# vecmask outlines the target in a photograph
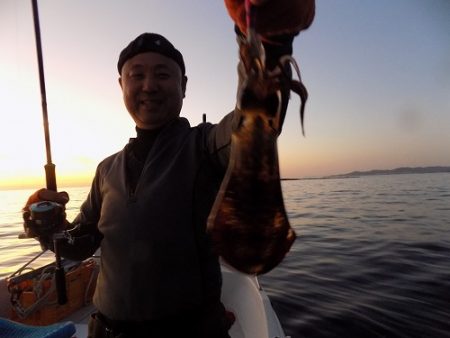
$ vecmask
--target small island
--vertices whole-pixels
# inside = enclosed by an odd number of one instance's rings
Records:
[[[428,167],[401,167],[393,169],[387,170],[383,170],[377,169],[366,171],[354,171],[349,173],[333,175],[322,177],[323,178],[355,178],[363,176],[384,175],[407,174],[418,174],[441,173],[450,173],[450,166],[430,166]]]
[[[281,181],[298,180],[309,180],[326,179],[349,178],[356,178],[366,176],[384,175],[407,174],[418,174],[441,173],[450,173],[450,166],[430,166],[426,167],[401,167],[393,169],[389,169],[385,170],[377,169],[366,171],[355,171],[343,174],[339,174],[320,177],[291,178],[282,178]]]

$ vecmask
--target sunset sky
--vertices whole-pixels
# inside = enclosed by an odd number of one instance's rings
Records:
[[[342,0],[338,1],[316,0],[316,18],[310,29],[300,34],[295,40],[294,55],[300,65],[303,80],[310,94],[305,117],[306,138],[302,137],[299,116],[299,99],[293,95],[279,142],[281,177],[315,177],[358,170],[387,169],[404,166],[450,165],[450,0]],[[135,133],[132,121],[123,105],[116,66],[119,53],[133,39],[142,32],[157,32],[167,37],[184,55],[189,80],[182,113],[194,125],[200,123],[204,112],[210,122],[216,122],[235,105],[237,50],[232,23],[221,0],[148,0],[144,1],[80,0],[40,0],[39,5],[53,160],[56,165],[59,185],[89,184],[99,161],[122,148]],[[38,187],[43,185],[45,156],[41,106],[31,5],[29,0],[0,0],[0,189],[23,185]]]

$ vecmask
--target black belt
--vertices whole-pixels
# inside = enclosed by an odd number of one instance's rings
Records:
[[[213,337],[218,338],[231,338],[227,333],[234,321],[226,316],[224,307],[220,302],[207,308],[186,310],[180,313],[171,316],[153,320],[136,321],[132,320],[115,320],[111,319],[99,312],[93,315],[92,323],[95,328],[92,338],[148,338],[152,337],[159,338],[175,338],[194,337],[209,338]]]
[[[103,335],[97,336],[102,338],[137,337],[184,337],[185,332],[195,332],[198,328],[198,318],[194,317],[192,313],[190,313],[185,316],[175,316],[158,320],[146,320],[142,321],[124,320],[115,320],[111,319],[99,312],[94,315],[95,320],[96,332],[99,332]]]

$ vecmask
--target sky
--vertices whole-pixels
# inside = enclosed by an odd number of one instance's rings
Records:
[[[299,63],[303,81],[309,92],[305,120],[306,137],[302,137],[299,116],[299,99],[292,95],[282,135],[278,139],[281,176],[285,178],[318,177],[357,170],[388,169],[404,166],[450,165],[450,19],[450,0],[339,0],[316,0],[316,17],[311,27],[295,38],[293,55]],[[184,55],[189,83],[181,114],[193,125],[200,123],[205,113],[209,122],[216,122],[235,107],[238,53],[232,22],[227,13],[223,1],[203,0],[136,0],[130,1],[92,0],[39,0],[39,8],[52,152],[59,186],[89,184],[99,161],[123,148],[129,138],[135,136],[134,125],[123,104],[116,65],[119,53],[130,41],[143,32],[157,32],[167,37]],[[21,186],[42,187],[44,182],[45,149],[31,0],[0,0],[0,189]]]

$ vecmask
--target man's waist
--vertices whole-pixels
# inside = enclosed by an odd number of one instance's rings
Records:
[[[139,330],[144,330],[148,328],[161,327],[169,327],[175,323],[192,323],[196,321],[200,316],[198,309],[193,309],[189,311],[187,310],[182,313],[175,314],[161,318],[156,319],[136,320],[118,320],[110,318],[104,314],[100,312],[96,312],[96,318],[106,327],[113,331],[120,332],[127,332]]]

